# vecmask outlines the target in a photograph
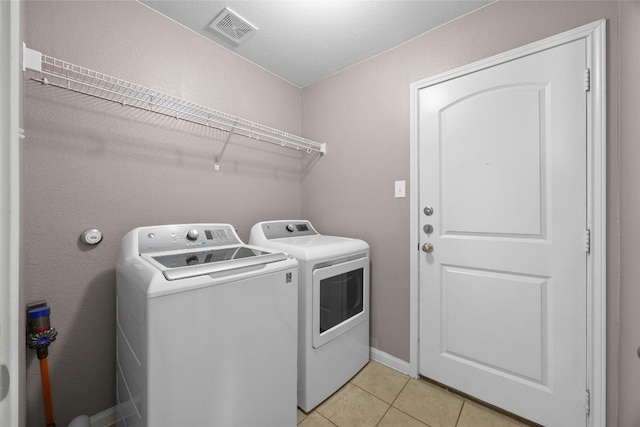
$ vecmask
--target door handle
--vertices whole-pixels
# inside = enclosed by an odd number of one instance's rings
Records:
[[[422,246],[422,250],[427,253],[429,253],[433,252],[434,248],[434,246],[430,243],[426,243]]]

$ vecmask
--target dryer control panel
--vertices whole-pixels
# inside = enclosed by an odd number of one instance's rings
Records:
[[[215,247],[219,246],[234,245],[242,243],[235,230],[230,224],[183,224],[181,225],[172,225],[145,227],[138,230],[138,248],[140,254],[147,253],[168,251],[182,249]]]
[[[304,236],[317,235],[319,234],[313,227],[309,221],[299,220],[293,221],[279,221],[265,222],[260,224],[260,228],[266,239],[273,239]]]

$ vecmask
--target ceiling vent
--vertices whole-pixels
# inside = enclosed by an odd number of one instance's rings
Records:
[[[250,38],[259,29],[240,16],[229,8],[225,8],[214,20],[209,26],[209,27],[239,45],[243,43]]]

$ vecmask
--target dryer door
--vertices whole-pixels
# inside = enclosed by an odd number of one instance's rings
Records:
[[[313,337],[312,342],[313,348],[318,348],[362,322],[368,319],[369,263],[367,257],[358,259],[313,270],[312,297]]]

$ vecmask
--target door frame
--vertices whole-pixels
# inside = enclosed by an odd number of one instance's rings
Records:
[[[587,98],[587,225],[590,231],[590,251],[587,260],[587,316],[585,320],[587,328],[586,383],[589,391],[588,404],[590,408],[587,425],[591,427],[606,425],[606,20],[603,19],[551,37],[410,84],[410,350],[409,373],[414,378],[419,377],[419,261],[420,257],[419,196],[419,109],[418,105],[419,91],[424,88],[580,39],[586,40],[586,51],[587,67],[590,71],[589,82],[590,88],[586,93]]]
[[[20,229],[20,168],[19,164],[20,158],[20,102],[19,98],[20,82],[20,2],[13,1],[3,2],[0,6],[0,37],[3,53],[0,74],[0,108],[2,133],[0,151],[0,308],[2,328],[0,335],[0,365],[6,366],[5,377],[8,371],[8,378],[3,378],[3,386],[8,388],[7,396],[0,402],[0,425],[20,426],[20,411],[22,407],[22,381],[20,377],[20,299],[19,277]]]

